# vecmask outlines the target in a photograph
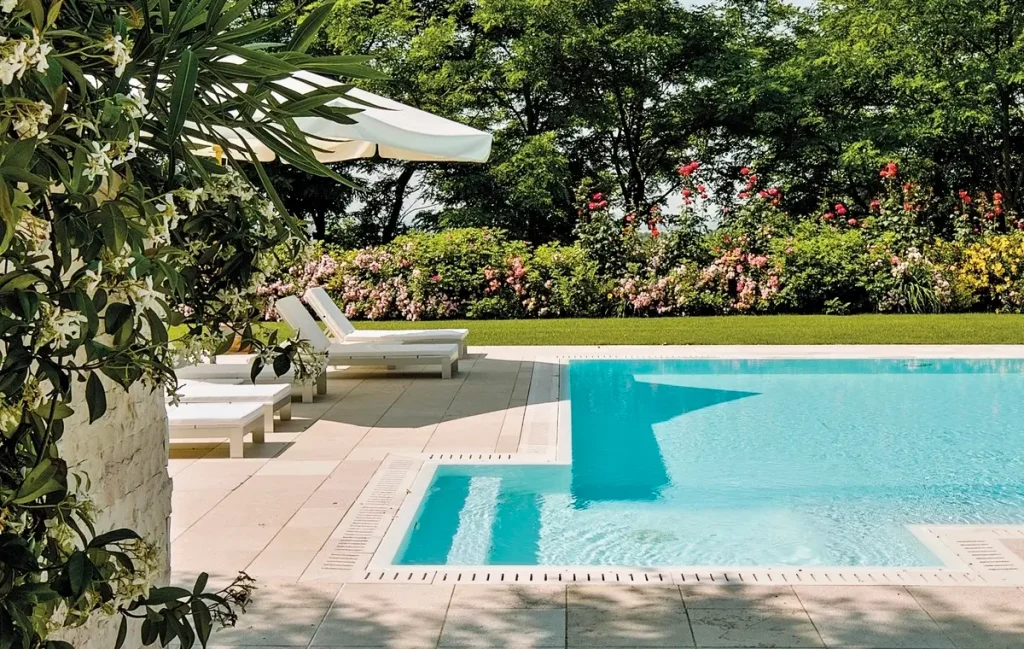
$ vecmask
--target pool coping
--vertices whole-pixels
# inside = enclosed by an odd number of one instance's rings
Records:
[[[738,566],[681,566],[649,567],[619,566],[400,565],[391,563],[416,515],[439,466],[467,464],[538,465],[567,465],[571,463],[571,416],[568,365],[570,360],[706,359],[711,360],[840,359],[1024,359],[1024,346],[996,345],[874,345],[824,346],[652,346],[556,348],[535,358],[518,451],[514,453],[476,453],[390,454],[299,581],[329,578],[353,582],[486,584],[562,582],[581,583],[764,585],[794,584],[999,586],[1024,584],[1024,559],[999,540],[1004,537],[1024,541],[1024,525],[907,526],[945,564],[939,567],[804,566],[764,567]]]

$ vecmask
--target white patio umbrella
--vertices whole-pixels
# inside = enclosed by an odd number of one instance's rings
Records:
[[[353,124],[344,124],[320,117],[302,117],[295,120],[296,125],[307,137],[317,159],[325,163],[379,155],[384,158],[417,161],[483,162],[488,159],[492,142],[491,134],[359,89],[350,89],[346,94],[349,98],[337,98],[329,102],[328,106],[361,110],[351,116]],[[341,85],[335,81],[317,74],[301,71],[283,80],[274,82],[292,91],[307,94],[323,87]],[[275,159],[275,153],[250,134],[240,131],[219,130],[218,134],[230,142],[248,145],[261,162]],[[195,142],[197,155],[213,156],[220,153],[208,142]],[[241,59],[233,61],[234,57],[226,57],[229,62],[244,63]]]

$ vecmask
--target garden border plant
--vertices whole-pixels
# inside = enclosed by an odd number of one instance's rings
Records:
[[[297,167],[345,181],[318,162],[294,123],[297,116],[317,116],[344,122],[352,111],[333,108],[327,103],[347,90],[342,84],[301,96],[273,82],[303,69],[335,76],[371,76],[360,57],[313,57],[304,52],[330,10],[326,6],[308,13],[285,44],[268,43],[272,31],[293,21],[299,8],[268,19],[247,20],[248,0],[6,0],[0,4],[0,422],[0,649],[71,646],[58,638],[62,629],[79,626],[96,614],[121,616],[118,646],[126,641],[130,618],[140,620],[142,643],[207,644],[214,622],[234,623],[236,605],[245,605],[253,584],[244,574],[223,590],[208,593],[205,573],[192,588],[153,587],[154,549],[131,529],[96,531],[86,476],[72,475],[58,445],[74,407],[84,402],[91,424],[105,415],[109,392],[142,384],[154,390],[175,390],[175,360],[223,350],[236,336],[262,353],[254,371],[269,363],[279,375],[295,364],[300,375],[323,361],[294,341],[258,341],[249,325],[260,316],[254,288],[262,284],[263,251],[302,240],[302,226],[286,214],[268,181],[258,190],[237,167],[245,160],[263,182],[268,178],[243,141],[223,137],[240,128]],[[190,142],[213,144],[221,159],[197,158]],[[181,339],[172,339],[167,325],[183,325]]]
[[[682,186],[680,211],[674,215],[655,205],[643,215],[627,211],[611,192],[587,185],[581,189],[576,243],[534,247],[508,238],[502,230],[472,228],[410,233],[386,245],[348,252],[319,245],[307,251],[307,261],[292,268],[278,267],[264,299],[302,292],[311,285],[324,285],[352,318],[372,320],[420,319],[767,314],[935,313],[978,310],[1024,312],[1024,221],[1004,206],[1000,193],[971,195],[963,190],[942,200],[929,189],[903,177],[897,163],[888,163],[879,170],[878,197],[861,208],[840,196],[812,214],[793,214],[784,210],[784,190],[766,183],[754,168],[738,168],[734,196],[714,197],[701,176],[702,165],[694,160],[679,167]],[[708,232],[702,225],[714,205],[721,208],[719,227]]]

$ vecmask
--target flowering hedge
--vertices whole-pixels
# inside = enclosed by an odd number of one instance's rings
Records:
[[[317,248],[290,269],[281,268],[277,279],[264,290],[268,297],[301,292],[312,285],[324,285],[352,318],[373,320],[394,319],[496,318],[794,313],[929,312],[981,310],[1024,312],[1024,221],[1004,209],[1000,193],[973,196],[961,191],[943,203],[929,189],[901,180],[895,162],[881,168],[879,196],[860,207],[852,200],[834,199],[817,214],[795,216],[783,210],[784,193],[747,167],[739,169],[735,198],[726,202],[721,226],[711,233],[700,228],[701,218],[710,204],[710,191],[700,177],[700,163],[692,162],[679,168],[683,184],[681,213],[669,216],[656,204],[644,214],[616,212],[608,193],[590,190],[582,196],[576,244],[534,247],[510,239],[500,230],[466,229],[406,235],[385,246],[348,251]],[[952,224],[946,231],[936,231],[934,223]]]

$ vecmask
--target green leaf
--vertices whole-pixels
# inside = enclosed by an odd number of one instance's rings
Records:
[[[295,30],[291,39],[288,49],[300,52],[305,52],[313,41],[324,23],[330,15],[334,7],[334,3],[329,2],[321,5],[312,10],[302,21]]]
[[[88,548],[102,548],[109,544],[131,540],[139,540],[141,537],[135,532],[129,529],[118,529],[97,536],[88,543]]]
[[[202,572],[198,577],[194,586],[193,591],[193,595],[198,595],[202,593],[205,589],[207,585],[209,576],[207,572]]]
[[[160,628],[158,620],[148,616],[143,622],[141,629],[141,637],[143,644],[147,646],[153,644],[159,636]]]
[[[191,597],[191,593],[184,588],[168,586],[169,587],[158,588],[152,589],[145,601],[147,605],[159,605],[186,599]]]
[[[45,27],[45,15],[46,15],[40,0],[21,0],[22,4],[28,8],[32,18],[33,25],[37,30],[42,31]]]
[[[256,382],[257,378],[262,371],[264,367],[264,362],[261,357],[257,356],[253,362],[251,369],[250,376],[251,382],[254,383]]]
[[[173,141],[177,139],[186,120],[187,115],[195,96],[195,85],[198,73],[198,58],[191,49],[186,48],[182,53],[177,72],[172,85],[166,136],[168,140]]]
[[[89,424],[93,423],[105,414],[107,407],[107,403],[105,393],[105,389],[98,374],[94,372],[89,375],[87,380],[86,391],[86,398],[89,414]]]
[[[17,571],[24,572],[37,571],[39,567],[37,559],[30,549],[26,541],[15,534],[6,533],[0,535],[0,564],[5,564]]]
[[[120,331],[123,327],[134,319],[134,311],[130,305],[115,302],[107,305],[105,313],[105,330],[107,334],[114,334]]]
[[[275,357],[273,361],[273,369],[276,376],[282,376],[291,368],[291,359],[288,354],[282,353]]]
[[[13,271],[0,277],[0,294],[7,293],[27,289],[37,282],[38,278],[34,275],[25,271]]]
[[[63,0],[54,0],[51,4],[47,13],[46,20],[46,27],[52,26],[55,22],[62,6]]]
[[[122,615],[119,627],[114,649],[121,649],[126,639],[128,627],[128,618]]]
[[[127,239],[128,229],[128,224],[126,218],[110,205],[110,208],[103,210],[101,217],[101,229],[105,244],[110,251],[120,254]]]
[[[12,502],[16,504],[23,504],[32,502],[47,494],[59,491],[65,488],[58,480],[58,466],[48,458],[44,458],[28,474],[16,493]]]
[[[0,607],[0,649],[10,649],[14,642],[16,637],[13,621],[5,608]]]
[[[206,648],[212,629],[212,617],[206,603],[199,599],[194,599],[191,604],[192,615],[198,638],[202,647]]]
[[[77,551],[72,553],[68,560],[66,568],[73,596],[77,598],[84,592],[90,580],[92,563],[83,551]]]

